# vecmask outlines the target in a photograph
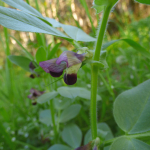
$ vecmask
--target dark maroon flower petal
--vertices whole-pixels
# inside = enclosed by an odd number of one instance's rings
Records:
[[[30,77],[31,78],[33,79],[37,76],[35,74],[31,74]]]
[[[30,62],[29,66],[30,70],[31,71],[32,71],[36,68],[33,63],[34,62]]]
[[[64,82],[68,85],[72,85],[76,83],[77,79],[77,74],[64,74]]]
[[[28,95],[29,100],[30,99],[33,100],[38,97],[44,93],[44,91],[39,91],[35,89],[31,88],[30,93],[32,94]]]
[[[50,75],[53,77],[60,77],[63,73],[63,71],[58,73],[56,72],[54,72],[50,71]]]
[[[36,100],[35,102],[32,102],[32,105],[36,105],[37,104]]]

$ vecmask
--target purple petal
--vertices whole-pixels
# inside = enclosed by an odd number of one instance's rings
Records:
[[[54,59],[53,59],[41,62],[39,64],[45,72],[50,73],[50,70],[52,72],[59,73],[63,71],[66,67],[66,63],[56,64],[56,62],[57,58],[56,58]]]
[[[70,67],[76,64],[81,63],[82,63],[82,62],[84,59],[85,54],[78,54],[74,52],[70,51],[64,51],[59,57],[56,62],[58,65],[62,63],[62,62],[66,62],[68,68],[69,67]]]
[[[76,83],[77,79],[77,74],[64,74],[64,82],[68,85],[72,85]]]
[[[29,95],[28,96],[29,99],[33,99],[33,94],[31,94]]]
[[[31,72],[34,71],[35,67],[36,68],[33,63],[34,62],[30,62],[29,67],[29,68]]]
[[[32,100],[33,100],[44,93],[44,91],[39,91],[35,89],[31,88],[30,93],[32,94],[28,95],[28,98]]]
[[[95,146],[93,150],[98,150],[97,146]]]
[[[86,145],[76,148],[75,150],[90,150],[91,148],[91,142]]]

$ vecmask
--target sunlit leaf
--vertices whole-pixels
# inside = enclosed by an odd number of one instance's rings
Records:
[[[67,36],[58,30],[52,27],[44,22],[38,18],[32,15],[25,13],[21,11],[16,10],[9,8],[7,8],[0,6],[0,20],[1,20],[0,24],[3,26],[7,27],[7,28],[19,31],[31,32],[44,33],[58,36],[66,38],[68,38]]]

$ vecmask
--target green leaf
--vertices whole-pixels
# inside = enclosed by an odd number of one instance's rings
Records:
[[[96,41],[96,39],[90,36],[84,32],[84,31],[77,27],[69,25],[64,25],[62,24],[61,26],[64,30],[70,37],[76,41],[90,42],[95,41]]]
[[[139,140],[135,139],[131,139],[127,137],[120,137],[116,139],[112,144],[110,148],[110,150],[150,150],[150,145],[147,144]]]
[[[38,11],[29,5],[24,1],[20,0],[1,0],[4,2],[13,7],[21,10],[30,14],[32,14],[39,17],[43,18],[42,14]]]
[[[107,55],[107,51],[103,50],[102,50],[100,56],[100,60],[98,61],[104,65],[104,67],[100,67],[99,69],[103,70],[108,68],[108,65],[106,59]]]
[[[79,97],[90,100],[91,98],[91,92],[88,90],[84,88],[76,87],[61,87],[57,89],[58,92],[61,96],[69,98],[74,99],[78,96]],[[101,100],[101,98],[98,94],[97,96],[97,100]]]
[[[82,139],[82,133],[80,129],[77,125],[73,124],[69,124],[71,125],[66,126],[62,132],[62,137],[63,141],[67,143],[67,144],[73,148],[76,148],[80,146]]]
[[[37,102],[41,104],[45,103],[45,102],[49,101],[54,98],[58,95],[58,92],[54,91],[51,92],[43,94],[39,97],[37,98]]]
[[[52,124],[51,113],[49,109],[44,110],[40,111],[39,116],[39,121],[48,126]]]
[[[138,3],[146,4],[150,5],[150,0],[135,0],[135,2],[140,2]]]
[[[130,134],[140,133],[150,131],[150,108],[149,110],[150,102],[150,80],[148,80],[146,81],[134,88],[126,91],[120,94],[116,99],[114,103],[114,111],[113,109],[115,119],[119,127],[124,131]]]
[[[106,6],[111,6],[115,5],[115,2],[116,4],[118,0],[94,0],[93,4],[94,2],[94,5],[103,6],[103,5]]]
[[[67,36],[58,30],[52,27],[46,23],[44,22],[40,19],[32,15],[25,13],[21,11],[16,10],[9,8],[7,8],[0,6],[0,20],[1,20],[0,24],[3,26],[7,27],[7,28],[19,31],[31,32],[44,33],[49,34],[66,38],[68,38]]]
[[[22,56],[17,56],[11,55],[7,57],[9,58],[8,59],[13,63],[19,66],[25,70],[30,72],[29,65],[31,61],[31,60],[27,58]]]
[[[77,90],[74,88],[72,88],[64,86],[65,87],[59,87],[57,90],[58,92],[61,96],[73,99],[77,97],[79,93],[79,90]]]
[[[37,50],[36,55],[36,60],[39,65],[39,62],[47,60],[46,59],[46,52],[44,48],[45,47],[41,47]]]
[[[73,149],[69,147],[61,144],[56,144],[52,146],[47,150],[71,150]]]
[[[104,10],[104,6],[93,5],[95,6],[91,7],[95,9],[97,14],[98,14]]]
[[[22,49],[22,50],[29,59],[34,60],[34,58],[22,45],[16,38],[10,35],[11,39],[12,37]]]
[[[60,100],[62,99],[59,99],[55,98],[54,100],[54,104],[56,109],[60,110],[64,109],[69,106],[71,102],[69,98],[68,100],[67,98]]]
[[[98,123],[98,126],[97,124],[99,135],[100,135],[106,140],[104,141],[112,139],[114,137],[111,130],[107,124],[105,123]],[[84,140],[84,145],[85,145],[91,141],[92,141],[92,139],[91,130],[89,130],[86,134]]]
[[[62,42],[58,43],[54,46],[50,52],[49,52],[47,60],[48,59],[49,60],[50,58],[51,60],[53,56],[54,56],[58,49],[61,43]]]
[[[149,53],[146,49],[136,42],[130,39],[120,39],[118,40],[114,40],[104,44],[103,47],[103,49],[105,49],[111,45],[116,42],[123,41],[127,43],[132,47],[139,52],[144,56],[150,59],[150,51]]]
[[[74,118],[79,114],[81,107],[81,105],[77,104],[73,104],[75,105],[72,105],[64,110],[60,116],[60,120],[58,120],[62,123],[66,122]]]

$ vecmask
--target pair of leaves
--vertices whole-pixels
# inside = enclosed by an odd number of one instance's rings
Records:
[[[128,134],[145,134],[148,136],[150,136],[150,108],[149,110],[150,102],[150,87],[149,89],[150,84],[150,80],[148,80],[146,81],[134,88],[126,91],[120,94],[116,99],[114,103],[114,111],[113,109],[115,119],[119,127]],[[143,142],[132,138],[129,136],[125,136],[116,139],[111,146],[110,150],[124,150],[133,150],[131,149],[139,150],[143,149],[145,150],[149,150],[150,148],[150,146]]]
[[[81,105],[77,104],[73,104],[75,105],[72,105],[67,108],[63,110],[59,118],[58,118],[60,123],[64,123],[74,118],[79,114],[81,107]],[[40,111],[39,118],[40,121],[48,126],[52,124],[51,115],[51,113],[49,109],[44,110]]]

